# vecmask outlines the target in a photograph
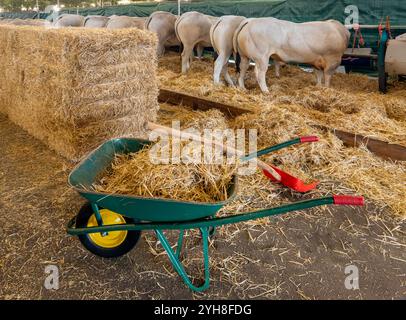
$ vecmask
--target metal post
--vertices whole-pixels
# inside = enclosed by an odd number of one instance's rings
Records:
[[[362,29],[372,29],[372,30],[380,28],[379,27],[379,25],[356,25]],[[406,29],[406,25],[397,25],[395,26],[391,26],[391,29]],[[345,25],[346,28],[352,30],[350,29],[354,29],[354,25]],[[383,26],[383,29],[386,29],[386,26]]]
[[[181,0],[178,0],[178,16],[182,15],[181,14]]]

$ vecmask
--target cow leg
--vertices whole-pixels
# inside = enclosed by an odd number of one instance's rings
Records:
[[[158,57],[159,57],[163,56],[165,51],[165,47],[164,47],[163,43],[159,43],[157,49],[157,53]]]
[[[334,74],[336,69],[337,69],[341,62],[341,59],[340,62],[335,62],[328,64],[324,71],[325,85],[325,87],[330,87],[332,75]]]
[[[316,87],[317,85],[317,87],[321,87],[322,85],[323,78],[324,72],[322,70],[314,69],[316,75],[317,81]]]
[[[258,69],[258,65],[255,63],[254,69],[254,73],[257,80],[258,82],[258,75],[259,77]]]
[[[256,72],[257,80],[262,92],[265,93],[269,93],[269,91],[266,82],[266,73],[268,69],[268,59],[260,59],[262,60],[255,61],[257,71],[256,69]]]
[[[330,87],[332,75],[334,74],[336,69],[337,69],[338,65],[336,64],[332,66],[328,68],[326,68],[325,72],[324,70],[325,87],[329,88]]]
[[[281,65],[278,61],[274,61],[275,69],[275,74],[277,78],[280,78],[280,73]]]
[[[198,59],[202,59],[204,50],[204,46],[203,46],[199,44],[198,44],[196,49],[197,53],[197,55]]]
[[[249,67],[249,60],[247,57],[243,56],[241,56],[240,68],[240,72],[238,80],[238,83],[240,88],[245,89],[245,86],[244,82],[246,73]]]
[[[225,56],[224,54],[220,54],[216,60],[215,62],[213,78],[215,85],[220,84],[220,79],[221,73],[223,69],[224,64]]]
[[[331,78],[333,74],[334,74],[336,69],[338,68],[341,63],[341,56],[327,56],[322,58],[321,58],[316,62],[320,65],[319,66],[315,65],[316,68],[324,71],[325,86],[330,88]]]
[[[331,83],[331,79],[333,72],[326,72],[324,73],[325,83],[325,87],[329,88]]]
[[[191,57],[193,53],[193,47],[186,45],[185,44],[183,49],[182,56],[182,73],[184,74],[188,71],[190,67],[190,63]]]
[[[229,86],[233,87],[235,86],[233,81],[228,71],[228,59],[226,59],[226,62],[224,66],[223,67],[223,72],[225,79]]]

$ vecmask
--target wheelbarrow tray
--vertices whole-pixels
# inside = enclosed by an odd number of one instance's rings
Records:
[[[153,143],[147,140],[131,138],[120,138],[107,141],[91,153],[76,166],[69,176],[68,181],[71,187],[77,191],[82,196],[99,207],[104,208],[139,221],[152,222],[175,222],[190,221],[212,216],[234,197],[236,189],[237,178],[234,175],[227,193],[227,200],[213,203],[206,203],[182,201],[159,198],[151,198],[128,195],[111,194],[94,191],[93,184],[98,182],[99,177],[106,169],[110,168],[117,154],[127,154],[136,152]]]

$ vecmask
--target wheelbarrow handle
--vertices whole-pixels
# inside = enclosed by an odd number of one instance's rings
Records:
[[[333,200],[335,205],[342,205],[359,206],[363,206],[364,204],[364,197],[360,196],[356,196],[340,195],[333,195]]]
[[[318,142],[320,140],[318,136],[303,136],[305,137],[300,137],[300,141],[301,143]]]
[[[279,144],[265,148],[247,155],[242,158],[243,161],[247,161],[257,157],[271,153],[296,144],[315,142],[319,141],[319,138],[316,136],[305,136],[303,137],[299,137]]]
[[[343,205],[360,206],[364,205],[364,201],[363,197],[357,196],[335,195],[326,197],[302,201],[283,205],[276,207],[243,213],[208,219],[204,219],[188,221],[174,222],[145,222],[133,224],[123,224],[100,226],[94,227],[76,228],[73,218],[68,224],[67,229],[68,234],[73,235],[128,230],[184,230],[200,228],[215,227],[242,222],[284,214],[289,212],[302,210],[325,205]]]

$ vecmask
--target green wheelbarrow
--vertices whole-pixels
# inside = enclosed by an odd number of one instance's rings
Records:
[[[216,227],[224,225],[278,215],[293,211],[301,210],[324,205],[363,205],[363,198],[350,196],[331,196],[294,203],[272,208],[222,217],[216,217],[216,213],[227,203],[232,199],[236,192],[237,180],[236,175],[229,186],[227,201],[212,203],[204,203],[177,201],[168,199],[154,198],[101,193],[92,191],[92,186],[103,171],[111,166],[116,154],[126,154],[138,151],[152,142],[146,140],[121,138],[108,141],[95,150],[72,171],[69,177],[69,185],[88,201],[74,218],[70,220],[67,226],[68,234],[77,236],[86,249],[99,256],[109,258],[117,257],[126,254],[137,244],[142,230],[151,230],[155,232],[175,269],[189,288],[195,291],[203,291],[209,287],[210,278],[208,241]],[[187,274],[180,260],[180,255],[182,248],[184,232],[190,229],[199,229],[202,238],[204,273],[204,283],[200,286],[194,285]],[[175,252],[164,234],[163,230],[180,230]],[[269,149],[269,152],[291,145],[285,143]]]

